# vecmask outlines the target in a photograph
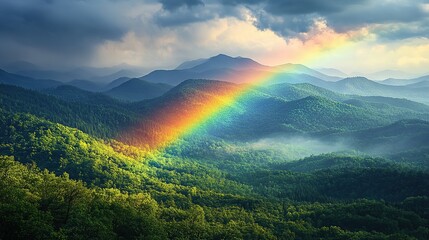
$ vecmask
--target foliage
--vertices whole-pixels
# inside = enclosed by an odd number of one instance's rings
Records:
[[[427,122],[415,120],[402,121],[388,126],[350,133],[363,142],[367,139],[387,140],[406,139],[415,141],[416,149],[383,157],[370,156],[355,152],[314,155],[307,149],[290,149],[255,148],[253,143],[244,141],[254,136],[277,131],[300,133],[315,132],[319,134],[365,128],[389,122],[395,118],[385,112],[378,114],[368,106],[360,107],[329,98],[330,91],[320,92],[320,96],[288,101],[281,97],[274,97],[263,91],[254,91],[236,104],[224,110],[216,121],[208,122],[206,127],[179,140],[162,151],[132,146],[109,138],[124,128],[132,125],[137,117],[180,98],[190,98],[193,91],[204,89],[206,83],[195,80],[187,82],[160,98],[133,104],[120,103],[104,96],[80,92],[82,99],[74,96],[75,89],[64,89],[69,95],[62,100],[35,92],[7,86],[0,86],[0,239],[429,239],[429,174],[427,170],[427,150],[425,146]],[[318,91],[310,86],[296,86],[311,95]],[[183,104],[195,104],[186,100]],[[226,83],[223,88],[231,87]]]

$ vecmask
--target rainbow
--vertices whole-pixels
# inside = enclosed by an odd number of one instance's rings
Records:
[[[195,130],[200,129],[210,120],[216,119],[224,109],[235,106],[238,101],[244,99],[252,90],[256,86],[261,86],[270,82],[281,74],[294,71],[295,65],[287,65],[284,68],[274,72],[254,71],[244,72],[241,78],[246,80],[246,84],[223,84],[206,82],[202,88],[191,89],[187,98],[179,101],[171,102],[166,102],[162,105],[152,110],[150,114],[143,119],[136,125],[124,132],[119,138],[130,144],[152,151],[161,151],[170,145],[178,141],[185,136],[193,133]],[[350,47],[352,42],[350,38],[329,39],[319,42],[317,46],[311,46],[304,49],[300,55],[295,57],[295,61],[305,64],[310,64],[333,50],[337,51]],[[225,76],[222,80],[232,80],[231,78],[237,76]]]

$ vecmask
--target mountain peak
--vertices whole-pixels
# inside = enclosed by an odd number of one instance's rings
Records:
[[[237,57],[233,57],[223,54],[219,54],[214,56],[199,64],[189,69],[195,72],[201,72],[214,70],[219,69],[233,69],[237,70],[252,69],[256,70],[257,69],[263,69],[267,67],[249,58]]]
[[[211,59],[216,59],[223,58],[226,59],[224,58],[229,59],[234,59],[234,58],[225,54],[219,54],[210,58]]]

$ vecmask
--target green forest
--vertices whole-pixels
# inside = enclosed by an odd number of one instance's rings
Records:
[[[177,100],[191,107],[199,103],[193,97],[193,91],[205,91],[205,85],[221,84],[223,88],[234,88],[232,84],[202,80],[184,81],[160,97],[136,102],[119,101],[99,93],[88,92],[71,87],[52,88],[48,91],[35,91],[7,85],[0,86],[0,239],[300,239],[304,240],[323,239],[429,239],[429,106],[401,99],[338,94],[309,84],[284,84],[254,88],[250,94],[222,112],[219,118],[207,122],[203,128],[181,138],[164,149],[154,150],[145,145],[136,144],[136,137],[120,134],[161,107]]]

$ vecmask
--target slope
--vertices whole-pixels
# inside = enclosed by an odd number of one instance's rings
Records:
[[[103,93],[109,96],[115,98],[125,101],[140,101],[145,99],[149,99],[161,96],[162,95],[172,88],[172,86],[166,84],[160,83],[153,83],[141,80],[141,79],[134,78],[125,82],[120,85],[109,90]]]
[[[58,86],[62,84],[63,83],[54,80],[40,79],[34,79],[29,77],[25,77],[20,75],[9,73],[0,69],[0,84],[5,84],[17,86],[29,89],[43,89]]]
[[[375,108],[369,109],[320,97],[311,96],[301,99],[290,101],[274,96],[257,88],[249,90],[246,94],[224,108],[213,118],[204,123],[203,131],[219,137],[240,140],[265,136],[278,133],[292,133],[296,134],[307,133],[322,133],[363,129],[370,127],[382,126],[398,120],[414,116],[418,118],[427,119],[429,115],[410,110],[393,107],[385,111],[379,111]],[[201,101],[215,100],[218,94],[231,91],[240,86],[231,83],[211,80],[188,80],[175,87],[159,98],[134,104],[133,108],[144,116],[151,116],[154,112],[174,106],[179,112],[193,112],[201,107]],[[158,122],[152,122],[153,128],[162,131],[168,128],[167,123]],[[136,136],[145,136],[149,129],[136,129]],[[326,90],[324,94],[331,94]]]
[[[136,121],[137,117],[133,112],[109,99],[106,105],[95,102],[88,103],[70,102],[65,101],[53,96],[49,96],[35,91],[23,89],[18,87],[6,85],[0,85],[0,108],[7,112],[14,113],[30,113],[43,118],[69,126],[78,128],[85,132],[101,137],[113,137],[124,128]],[[70,92],[70,87],[62,88],[65,92]],[[93,95],[95,99],[100,95]],[[105,101],[102,96],[99,100]],[[73,95],[76,91],[72,89]],[[78,92],[82,92],[80,89]]]
[[[334,136],[341,141],[345,141],[355,148],[366,152],[378,154],[390,154],[414,150],[424,147],[427,147],[427,143],[429,142],[429,122],[421,120],[402,120],[386,126],[341,134],[338,136]]]

